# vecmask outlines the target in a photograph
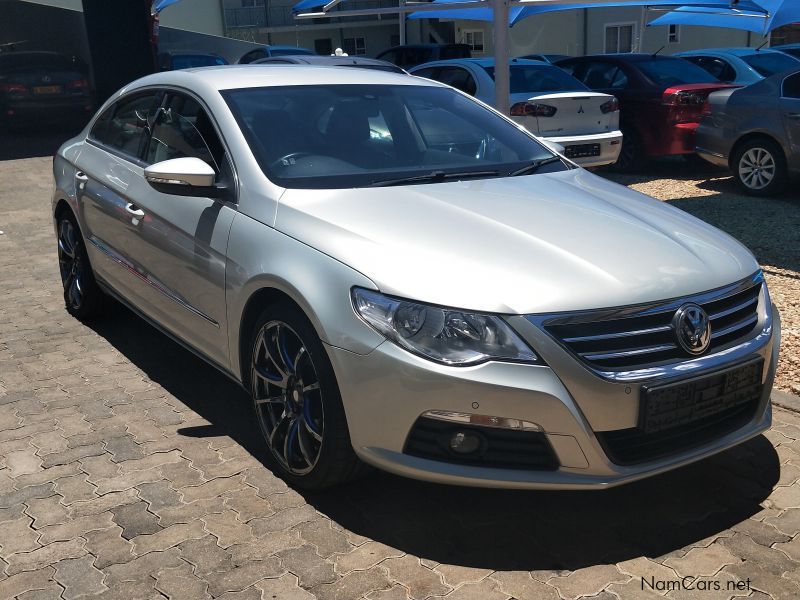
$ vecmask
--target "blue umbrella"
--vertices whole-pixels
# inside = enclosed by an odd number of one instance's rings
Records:
[[[163,9],[180,1],[181,0],[155,0],[152,5],[151,14],[156,14],[162,11]]]
[[[701,9],[690,12],[684,7],[680,7],[649,23],[650,26],[665,25],[683,25],[710,26],[745,30],[764,35],[781,26],[793,23],[800,22],[800,3],[796,0],[752,0],[748,2],[740,2],[734,7],[721,10]]]
[[[590,8],[628,7],[633,6],[674,6],[679,3],[691,10],[695,7],[700,7],[717,10],[728,9],[735,0],[699,0],[695,2],[680,3],[675,0],[643,0],[639,2],[622,2],[618,1],[600,2],[576,2],[568,4],[541,6],[512,6],[509,10],[509,25],[512,26],[522,19],[545,13]],[[493,12],[491,7],[466,9],[450,8],[439,11],[422,11],[410,14],[409,18],[414,19],[435,18],[473,20],[493,22]],[[449,3],[466,2],[471,0],[434,0],[434,3]],[[319,0],[303,0],[303,3],[313,3],[320,4]]]

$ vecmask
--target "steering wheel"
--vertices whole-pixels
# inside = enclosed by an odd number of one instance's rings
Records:
[[[282,166],[288,166],[295,163],[297,159],[303,158],[312,155],[307,152],[292,152],[281,157],[277,159],[270,163],[270,167],[275,168]]]

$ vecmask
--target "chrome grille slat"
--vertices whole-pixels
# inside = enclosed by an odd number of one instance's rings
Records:
[[[677,349],[676,344],[666,344],[658,346],[645,347],[606,353],[597,352],[585,353],[579,353],[580,356],[589,360],[604,360],[628,357],[660,352],[664,352]]]
[[[591,341],[597,341],[609,339],[616,339],[654,333],[667,332],[671,330],[671,326],[661,326],[652,328],[620,332],[616,333],[578,337],[564,338],[562,341],[566,343],[573,343]]]
[[[745,302],[741,304],[725,310],[714,313],[709,315],[709,319],[713,321],[740,311],[758,302],[758,297],[754,297]]]
[[[720,330],[715,331],[712,329],[711,337],[714,339],[728,335],[734,332],[745,328],[756,323],[758,319],[758,315],[756,314]]]
[[[764,277],[760,272],[750,278],[718,290],[648,305],[620,307],[591,311],[529,317],[587,365],[601,372],[628,372],[650,368],[655,366],[672,364],[695,357],[682,349],[677,343],[672,325],[673,318],[678,308],[689,301],[701,305],[712,321],[710,346],[706,354],[713,353],[720,348],[740,341],[750,334],[759,321],[759,302]]]

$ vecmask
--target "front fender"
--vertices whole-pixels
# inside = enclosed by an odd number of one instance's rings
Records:
[[[350,292],[353,285],[377,290],[376,285],[365,276],[331,257],[239,212],[233,222],[228,245],[228,261],[226,269],[226,287],[230,361],[232,371],[241,381],[240,356],[240,337],[247,333],[240,330],[248,301],[259,291],[268,288],[277,290],[290,297],[306,314],[323,342],[359,354],[367,354],[386,339],[368,326],[356,314],[350,301]]]

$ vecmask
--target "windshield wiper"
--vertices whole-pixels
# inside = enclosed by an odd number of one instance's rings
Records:
[[[370,184],[373,187],[381,187],[419,183],[432,182],[438,182],[453,179],[478,178],[485,177],[495,177],[499,175],[499,171],[494,170],[480,171],[471,171],[451,173],[438,170],[422,175],[394,179],[380,180],[375,181]]]
[[[553,156],[548,158],[536,160],[517,170],[509,173],[509,176],[515,176],[535,173],[542,166],[563,160],[558,156]]]

